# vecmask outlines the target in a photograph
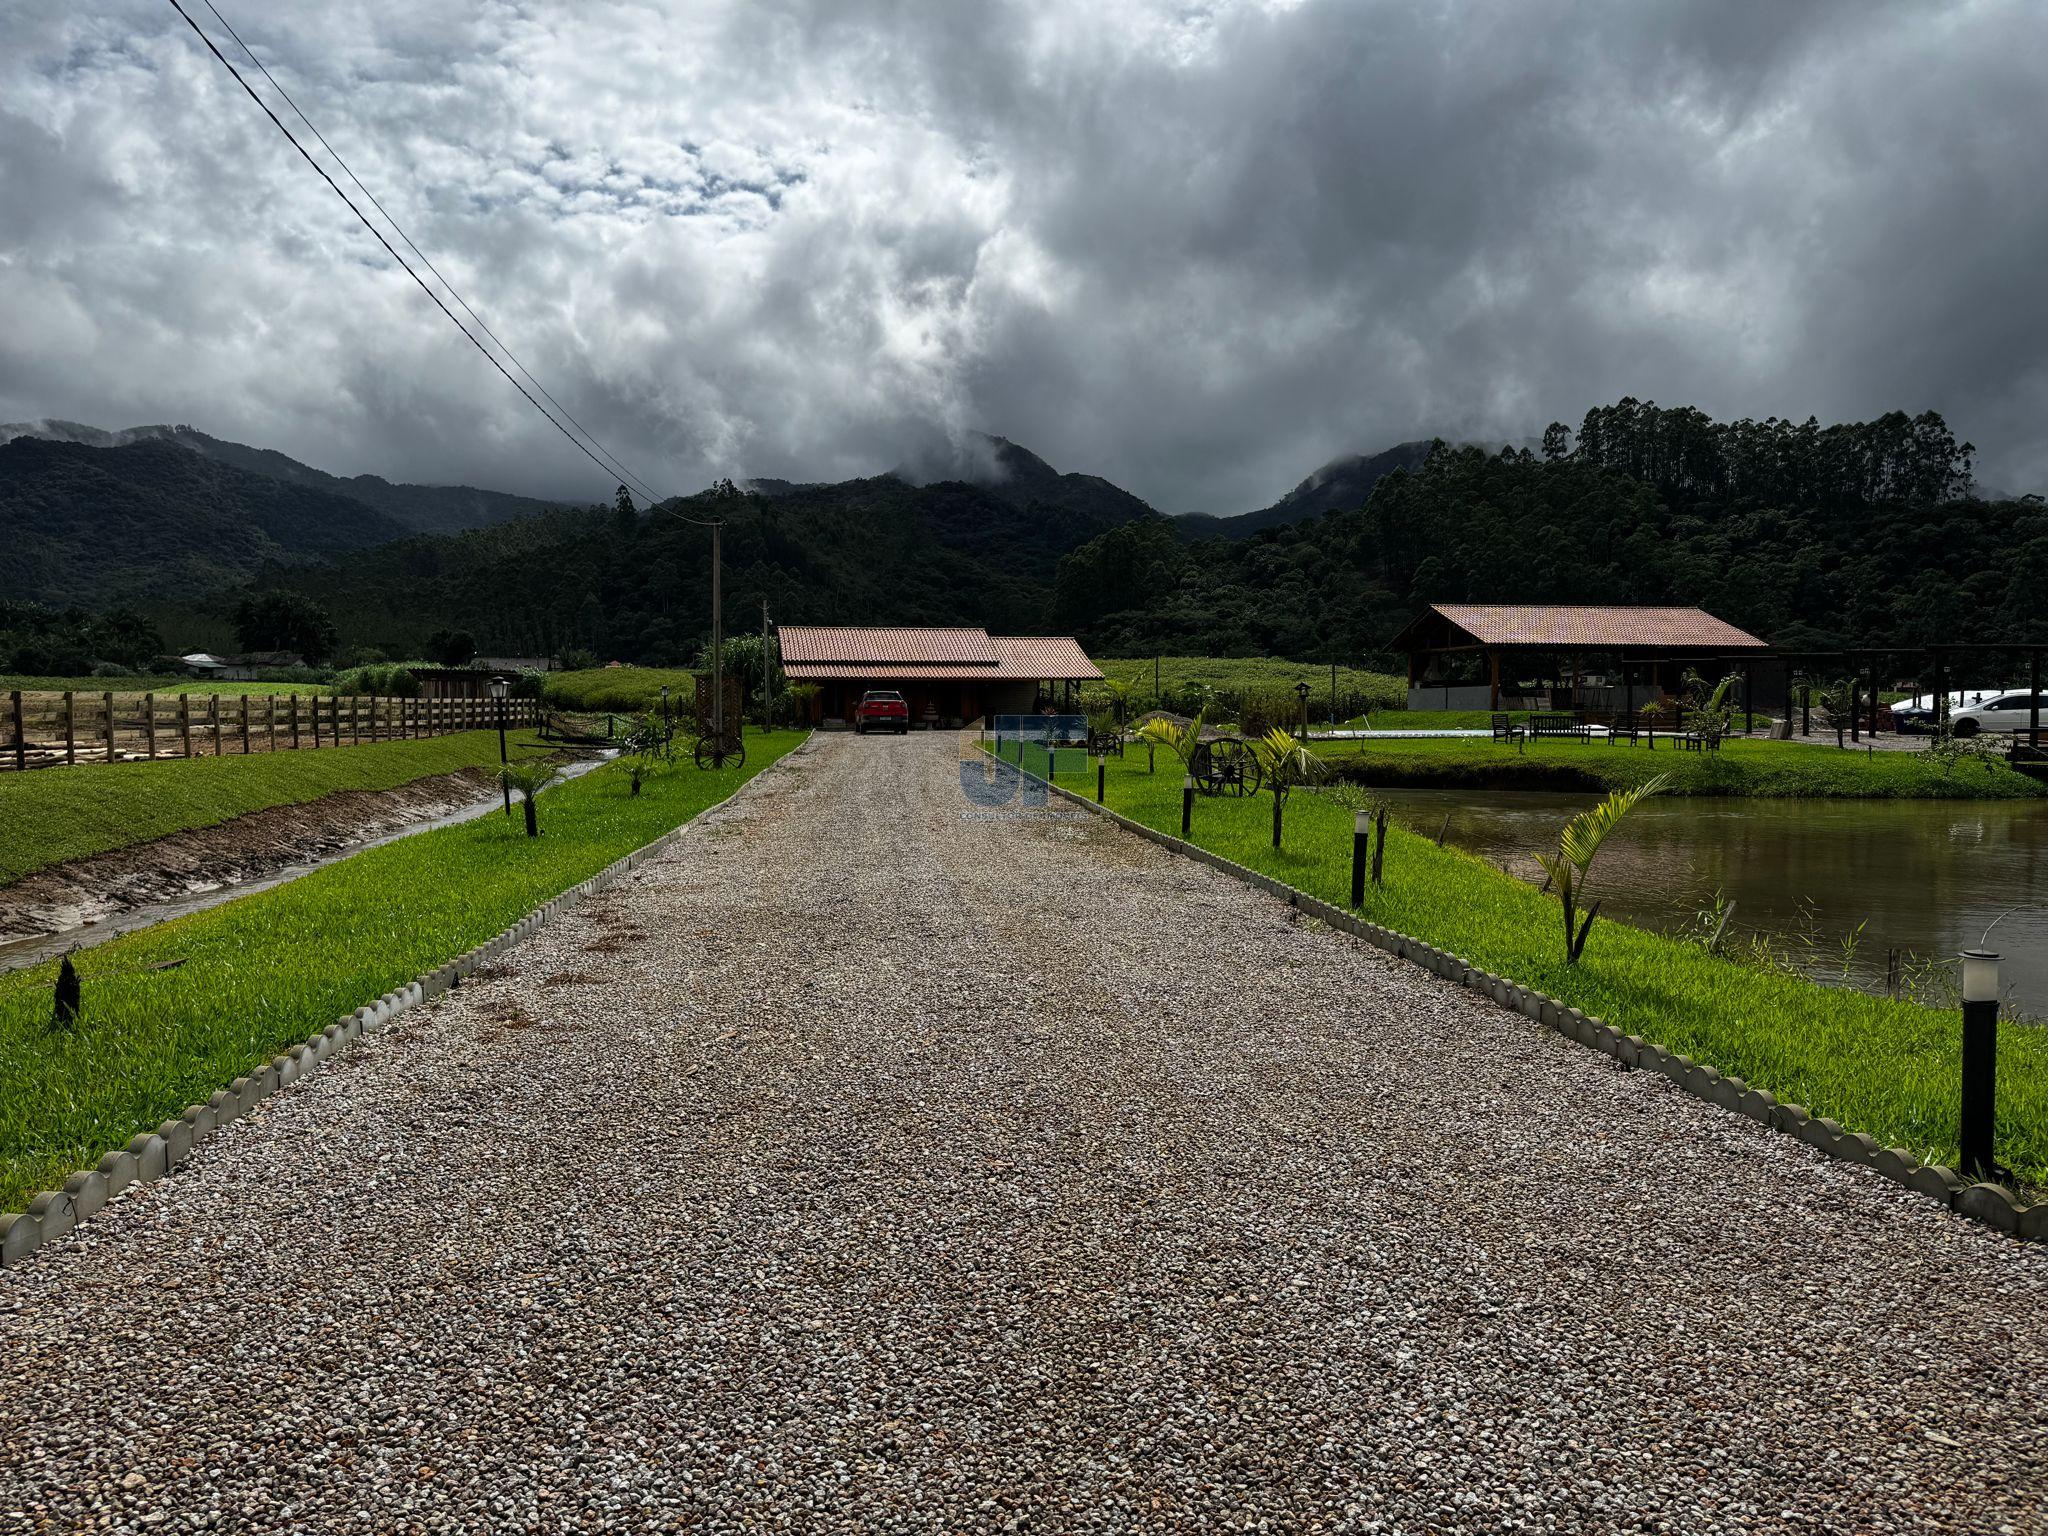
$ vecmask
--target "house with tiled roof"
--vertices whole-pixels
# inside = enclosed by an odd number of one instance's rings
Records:
[[[1688,667],[1707,675],[1771,673],[1773,692],[1783,691],[1768,643],[1695,606],[1432,604],[1393,639],[1391,648],[1409,658],[1409,708],[1418,710],[1525,709],[1627,710],[1676,696]]]
[[[783,624],[778,629],[783,674],[793,683],[815,684],[814,723],[828,726],[849,721],[862,695],[870,689],[895,689],[905,696],[913,723],[929,726],[963,725],[985,716],[1032,713],[1046,703],[1070,706],[1082,684],[1103,677],[1073,638],[992,636],[980,627],[850,627]]]

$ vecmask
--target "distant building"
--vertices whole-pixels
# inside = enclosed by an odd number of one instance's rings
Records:
[[[778,629],[782,670],[792,683],[812,683],[820,689],[813,707],[813,723],[845,722],[868,689],[894,689],[904,694],[914,724],[955,727],[985,716],[1034,713],[1044,705],[1071,706],[1083,681],[1099,681],[1103,675],[1071,637],[997,637],[980,628],[884,628],[782,625]]]
[[[1767,681],[1772,695],[1782,694],[1783,680],[1768,643],[1696,607],[1463,604],[1433,604],[1391,641],[1391,649],[1408,654],[1409,710],[1624,710],[1648,707],[1679,694],[1683,673],[1690,667],[1713,679],[1732,671],[1756,678],[1759,706]]]
[[[263,671],[296,669],[304,665],[302,657],[295,653],[281,652],[266,652],[225,655],[198,652],[178,657],[179,665],[189,676],[216,681],[252,681]]]
[[[480,656],[474,658],[467,664],[469,668],[490,673],[514,674],[525,671],[551,672],[560,669],[559,657],[488,657]]]

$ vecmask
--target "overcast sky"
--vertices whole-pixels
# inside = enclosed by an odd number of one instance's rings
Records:
[[[717,475],[834,479],[882,470],[975,429],[1011,436],[1061,467],[1104,474],[1170,512],[1261,507],[1323,461],[1421,436],[1523,438],[1627,393],[1730,417],[1938,410],[1980,449],[1979,479],[2000,488],[2048,488],[2048,10],[2035,0],[1371,3],[874,0],[619,4],[596,0],[220,0],[223,11],[359,174],[566,407],[661,489],[695,490]],[[307,168],[163,0],[66,5],[0,0],[0,420],[58,416],[110,427],[174,420],[328,468],[598,499],[611,484],[492,372]],[[204,0],[185,3],[241,63]]]

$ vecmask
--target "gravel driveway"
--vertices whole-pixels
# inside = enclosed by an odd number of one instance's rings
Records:
[[[952,737],[820,738],[625,884],[514,950],[505,969],[409,1016],[209,1142],[190,1170],[121,1201],[0,1284],[0,1529],[298,1531],[2013,1531],[2048,1527],[2048,1252],[2016,1245],[1437,982],[1074,810],[969,812]]]

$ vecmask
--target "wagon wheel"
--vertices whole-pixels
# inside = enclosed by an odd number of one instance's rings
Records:
[[[743,767],[745,762],[745,750],[743,742],[736,733],[727,733],[722,739],[710,733],[698,738],[694,752],[695,765],[700,769],[721,769],[726,766]]]
[[[1211,796],[1224,795],[1239,797],[1257,793],[1263,778],[1256,758],[1242,738],[1221,737],[1200,743],[1190,764],[1198,789]]]

